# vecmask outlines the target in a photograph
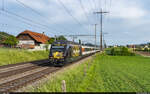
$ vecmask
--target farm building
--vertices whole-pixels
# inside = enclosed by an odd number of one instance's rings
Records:
[[[18,47],[23,48],[32,49],[39,48],[40,49],[42,45],[45,45],[48,40],[49,42],[50,38],[43,33],[38,33],[27,30],[24,30],[26,31],[19,33],[21,34],[18,34],[16,38],[19,40]]]

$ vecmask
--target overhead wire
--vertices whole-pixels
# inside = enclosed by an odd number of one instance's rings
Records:
[[[90,23],[90,20],[86,11],[82,2],[82,0],[79,0],[80,5],[83,11],[86,18],[89,23]]]
[[[30,19],[19,15],[15,13],[11,12],[7,10],[6,11],[6,7],[4,10],[4,1],[2,1],[3,3],[3,7],[0,11],[2,11],[9,14],[10,15],[16,16],[17,17],[23,20],[25,20],[29,22],[37,25],[36,27],[39,26],[45,28],[50,29],[57,32],[54,33],[59,32],[57,30],[53,28],[49,28],[49,27],[38,22],[34,21]],[[28,24],[29,26],[29,23],[27,23]],[[62,33],[61,31],[60,33]],[[24,23],[25,23],[25,22],[24,21]],[[31,25],[32,24],[30,24],[30,25]]]
[[[94,31],[92,30],[94,29],[90,27],[94,27],[92,26],[94,22],[95,24],[95,18],[93,16],[95,16],[94,12],[93,14],[94,10],[93,3],[91,0],[89,0],[89,4],[91,8],[88,9],[87,5],[85,9],[85,7],[83,1],[84,0],[79,0],[79,5],[80,3],[81,8],[83,11],[84,15],[86,18],[89,24],[89,27],[90,31]],[[91,18],[91,20],[89,16],[92,16]],[[93,32],[91,32],[89,32],[91,33]],[[87,13],[87,11],[88,11],[88,12]]]
[[[87,30],[83,25],[83,24],[80,23],[80,21],[78,21],[78,19],[72,15],[72,14],[64,4],[61,0],[56,0],[61,4],[59,5],[63,5],[62,6],[66,12],[66,14],[67,12],[69,16],[70,15],[77,24],[82,27],[86,30]],[[90,30],[88,30],[88,31],[89,31]]]
[[[95,23],[96,19],[96,15],[94,13],[96,10],[96,5],[95,7],[96,3],[95,5],[95,0],[88,0],[91,2],[89,2],[91,6],[91,10],[92,8],[91,12],[93,20],[93,25]]]
[[[93,0],[95,8],[95,10],[96,12],[98,8],[97,4],[97,0]]]
[[[7,10],[4,10],[4,12],[9,13],[7,14],[15,16],[23,20],[26,20],[22,23],[28,24],[26,22],[26,21],[29,22],[28,25],[32,26],[31,25],[33,24],[37,26],[37,27],[41,27],[46,29],[50,29],[56,31],[58,31],[56,29],[52,28],[48,27],[50,26],[45,25],[33,20],[19,15],[15,13],[11,12]],[[60,0],[58,0],[60,3],[64,8],[67,13],[76,21],[79,26],[83,26],[82,22],[81,24],[80,22],[75,16],[74,18],[74,14],[73,16],[72,13],[68,10],[70,9],[66,9],[68,8],[64,5],[66,4],[62,4],[64,3]],[[34,12],[42,17],[44,16],[42,15],[41,14],[30,7],[29,7],[25,5],[27,4],[23,5],[29,8]],[[81,3],[83,7],[82,8],[84,9],[85,13],[86,16],[88,20],[89,20],[88,16],[82,3],[81,1]],[[21,1],[17,0],[15,1],[19,1],[19,2]],[[84,29],[86,29],[85,26]]]
[[[101,0],[97,0],[99,1],[99,10],[101,10],[102,6],[102,1]]]
[[[2,10],[4,10],[4,0],[2,0]]]
[[[16,0],[17,2],[25,8],[27,8],[31,10],[33,12],[42,17],[43,20],[44,18],[44,21],[48,23],[50,22],[47,22],[47,18],[46,20],[44,15],[40,15],[42,14],[40,13],[34,9],[22,2],[18,0]],[[72,32],[71,30],[67,29],[66,28],[61,26],[61,29],[62,27],[65,31],[69,31],[70,34],[70,30]],[[58,25],[59,24],[53,23],[54,24]],[[48,19],[51,21],[53,20]]]
[[[94,0],[89,0],[91,3],[92,9],[94,12],[95,8],[95,5]]]
[[[112,0],[109,0],[107,6],[108,7],[107,10],[109,13],[106,17],[107,17],[107,22],[108,22],[110,18],[111,6]]]
[[[46,32],[47,31],[46,28],[39,26],[38,27],[35,23],[34,25],[30,23],[23,20],[24,19],[21,20],[17,18],[19,17],[11,17],[13,16],[11,15],[15,16],[17,15],[14,15],[8,12],[0,10],[3,12],[6,14],[6,13],[10,15],[12,16],[5,15],[6,16],[8,16],[10,18],[17,19],[14,21],[19,21],[23,23],[29,25],[27,26],[34,27],[32,26],[39,28],[43,30],[43,28]]]
[[[96,0],[92,0],[94,5],[94,12],[98,11],[97,5],[97,1]],[[96,22],[98,19],[97,14],[95,14],[93,13],[95,20],[96,25],[98,23]]]
[[[56,29],[52,28],[50,28],[46,25],[40,24],[42,23],[37,22],[25,17],[19,15],[15,13],[9,11],[5,9],[4,12],[5,12],[9,14],[13,15],[22,19],[32,23],[45,28],[50,29],[54,31],[58,32]],[[62,32],[61,31],[61,33],[62,33]]]

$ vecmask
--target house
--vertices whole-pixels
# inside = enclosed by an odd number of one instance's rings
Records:
[[[35,47],[39,47],[43,44],[47,44],[45,43],[51,39],[43,33],[39,33],[33,32],[29,30],[24,30],[26,31],[19,33],[21,34],[18,34],[16,38],[20,41],[19,42],[17,46],[17,47],[30,49],[34,49]]]

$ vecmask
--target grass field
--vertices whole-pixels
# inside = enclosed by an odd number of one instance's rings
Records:
[[[37,60],[44,59],[48,58],[48,52],[44,51],[38,51],[30,52],[25,50],[15,49],[0,48],[0,66],[5,65],[18,63],[23,62]]]
[[[61,92],[61,84],[62,80],[65,80],[66,82],[67,92],[146,92],[146,91],[150,92],[150,82],[149,84],[150,78],[150,58],[148,58],[140,56],[115,56],[101,55],[99,54],[95,56],[92,62],[88,61],[84,63],[69,70],[67,70],[63,72],[55,77],[51,78],[52,79],[48,81],[44,84],[42,84],[38,87],[30,89],[32,90],[28,90],[26,91],[39,92]],[[86,75],[83,74],[85,74],[84,70],[85,70],[86,67]]]

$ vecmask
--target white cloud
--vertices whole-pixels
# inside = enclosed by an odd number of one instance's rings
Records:
[[[112,7],[112,11],[110,17],[115,18],[130,19],[130,20],[133,19],[139,19],[143,17],[147,14],[147,11],[142,8],[139,3],[135,3],[135,1],[127,0],[117,0],[117,2],[113,2]]]
[[[112,0],[112,6],[110,10],[109,17],[111,17],[111,22],[109,26],[109,24],[105,24],[104,31],[106,28],[106,32],[109,32],[111,37],[111,39],[109,40],[115,41],[119,40],[125,44],[126,40],[126,39],[135,41],[138,39],[132,36],[134,35],[138,35],[142,37],[142,36],[140,33],[143,29],[140,30],[136,27],[143,28],[142,25],[149,24],[150,24],[148,19],[147,21],[149,14],[147,17],[148,11],[146,10],[144,5],[144,9],[139,2],[136,1],[140,1],[142,3],[145,1],[143,0]],[[77,24],[73,18],[66,13],[64,9],[57,0],[19,0],[22,2],[36,10],[41,13],[41,14],[47,16],[45,17],[50,24],[47,25],[51,26],[50,25],[54,26],[54,28],[56,28],[60,29],[60,31],[62,30],[61,25],[67,28],[72,30],[74,34],[79,32],[81,34],[90,33],[95,34],[91,32],[93,29],[94,31],[94,26],[93,28],[91,23],[91,27],[87,26],[89,25],[86,18],[84,13],[80,5],[79,0],[61,0],[74,17],[80,21],[80,23],[85,24],[87,24],[83,27],[91,30],[90,32],[85,31],[81,26],[77,25]],[[17,9],[16,13],[17,12],[24,16],[20,11],[22,11],[26,14],[26,17],[31,18],[29,17],[33,16],[33,20],[39,21],[40,22],[42,18],[39,16],[38,15],[34,17],[33,13],[29,10],[28,12],[24,12],[25,11],[21,9]],[[89,14],[91,20],[93,17],[90,15],[95,11],[91,11],[91,2],[87,2],[90,0],[82,0],[85,7],[87,13]],[[10,4],[14,6],[13,7],[19,6],[17,5],[15,0],[7,0],[11,2]],[[145,32],[149,30],[149,26],[147,25],[144,27],[146,28]],[[97,6],[99,4],[99,0],[95,0],[93,1],[97,1],[96,4]],[[56,23],[61,26],[56,26],[55,26],[54,23]],[[65,35],[66,33],[66,31],[62,31]],[[105,6],[104,5],[106,4],[102,4],[104,9]],[[42,24],[45,24],[45,21],[43,21]],[[118,36],[116,36],[114,35],[118,34]],[[150,36],[146,37],[149,38],[149,37]],[[84,39],[87,40],[87,38]],[[12,3],[13,1],[13,5]],[[112,36],[111,34],[112,32]]]

